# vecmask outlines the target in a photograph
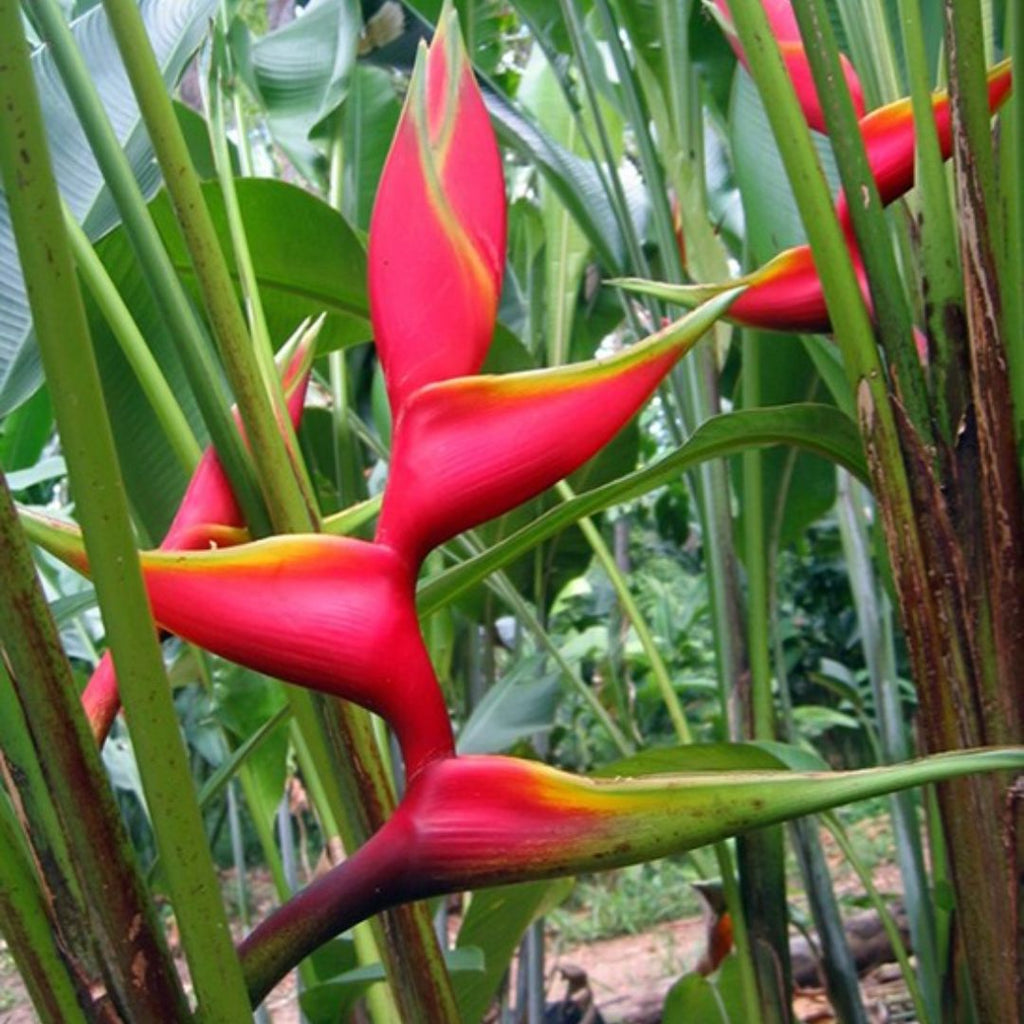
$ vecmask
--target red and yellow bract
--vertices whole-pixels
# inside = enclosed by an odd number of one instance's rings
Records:
[[[493,332],[504,261],[505,203],[499,151],[451,9],[444,9],[433,44],[419,55],[373,212],[368,260],[372,317],[394,416],[394,451],[378,531],[373,542],[315,534],[275,538],[218,550],[143,554],[142,566],[155,618],[163,628],[241,664],[357,703],[383,715],[397,735],[410,784],[430,764],[453,755],[452,733],[441,692],[420,633],[415,607],[415,580],[428,551],[463,530],[512,509],[575,470],[595,453],[632,417],[677,360],[698,340],[736,297],[729,290],[684,319],[612,358],[526,374],[477,377]],[[199,547],[221,538],[239,519],[216,460],[206,463],[165,545]],[[67,559],[88,568],[60,527]]]

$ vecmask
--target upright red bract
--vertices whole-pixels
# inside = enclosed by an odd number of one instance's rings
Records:
[[[809,127],[820,132],[826,131],[823,112],[790,0],[763,0],[764,9],[801,107]],[[734,29],[727,0],[715,0],[719,20],[731,47],[744,67],[749,68],[746,55]],[[853,66],[845,55],[839,55],[845,80],[858,117],[863,116],[865,109],[862,87]]]

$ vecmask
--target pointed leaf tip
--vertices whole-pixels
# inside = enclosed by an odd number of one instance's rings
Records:
[[[454,10],[449,8],[430,47],[419,56],[399,125],[382,176],[371,222],[368,260],[372,320],[393,412],[397,412],[415,390],[429,383],[476,372],[482,366],[493,330],[501,286],[505,247],[505,195],[501,159],[485,107],[464,49]]]
[[[633,417],[678,359],[691,348],[737,296],[734,288],[647,339],[611,357],[558,368],[499,376],[463,377],[421,389],[404,409],[395,425],[391,467],[378,530],[378,540],[396,547],[414,565],[430,550],[459,532],[509,511],[576,470],[602,448]]]

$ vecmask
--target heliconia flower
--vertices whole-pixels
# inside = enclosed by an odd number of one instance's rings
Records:
[[[729,320],[742,326],[796,333],[824,333],[832,329],[810,246],[803,245],[782,252],[757,270],[720,284],[675,285],[635,278],[613,279],[609,282],[630,291],[655,297],[674,304],[689,307],[703,303],[737,285],[745,289],[724,315]],[[867,281],[859,255],[852,244],[850,250],[863,293],[867,296]]]
[[[741,325],[768,330],[814,333],[831,332],[831,323],[809,245],[803,245],[783,251],[761,267],[741,277],[722,283],[677,286],[631,278],[610,281],[628,290],[651,295],[685,307],[692,307],[739,284],[746,289],[728,310],[726,318]],[[883,202],[888,204],[906,192],[914,183],[915,162],[913,118],[909,100],[905,99],[875,110],[860,120],[870,164]],[[952,144],[949,96],[945,93],[935,93],[932,104],[943,159],[950,157]],[[1006,60],[990,71],[988,91],[990,110],[994,113],[1005,101],[1011,89],[1011,64]],[[870,304],[867,280],[853,237],[845,195],[841,193],[836,202],[837,213],[844,226],[851,258],[866,301]],[[918,334],[914,340],[923,356],[927,354]]]
[[[394,415],[416,389],[432,382],[475,373],[482,366],[494,329],[504,267],[506,223],[504,182],[499,151],[459,33],[457,15],[447,3],[428,51],[419,53],[399,125],[381,178],[370,227],[368,258],[369,294],[376,343]]]
[[[790,0],[763,0],[762,4],[802,110],[809,127],[820,132],[826,131],[823,112]],[[736,34],[727,0],[715,0],[714,13],[738,59],[749,72],[748,60]],[[842,70],[858,118],[864,115],[865,107],[862,88],[858,76],[845,55],[840,55]]]
[[[906,193],[915,183],[915,137],[911,99],[904,98],[873,111],[860,120],[859,125],[870,165],[883,202],[887,204]],[[948,159],[952,152],[952,132],[950,102],[947,91],[933,93],[932,106],[942,159]],[[1007,59],[992,68],[988,75],[988,100],[990,113],[995,113],[1008,98],[1012,85],[1011,61]],[[849,224],[849,213],[845,195],[842,191],[837,198],[837,213],[844,224]]]
[[[202,455],[160,548],[164,550],[204,549],[214,542],[221,546],[247,539],[247,534],[241,529],[244,519],[214,447],[209,446]],[[116,675],[109,650],[101,658],[82,694],[82,704],[95,737],[102,745],[120,708]],[[298,333],[295,344],[284,345],[278,358],[281,365],[281,381],[291,422],[297,426],[302,412],[317,335],[316,329]],[[235,418],[241,428],[239,417],[235,410]]]
[[[509,511],[575,470],[606,444],[639,409],[675,363],[708,330],[740,292],[733,290],[718,296],[687,317],[617,355],[568,366],[500,376],[465,377],[430,385],[413,394],[400,412],[395,427],[391,465],[377,535],[379,542],[390,544],[418,565],[427,551],[465,529]]]
[[[328,939],[370,915],[395,904],[455,891],[611,868],[688,850],[755,828],[844,803],[977,770],[1024,765],[1024,750],[996,748],[859,771],[828,773],[709,771],[602,780],[585,779],[538,763],[498,756],[461,756],[432,762],[411,785],[393,817],[360,849],[269,916],[242,942],[239,951],[253,1003],[258,1002],[289,968]]]
[[[433,759],[453,753],[452,733],[443,698],[422,640],[415,608],[414,576],[408,563],[389,547],[351,538],[311,534],[275,537],[230,548],[182,553],[159,551],[140,553],[141,566],[154,619],[161,627],[216,654],[263,673],[349,700],[380,714],[390,723],[402,748],[410,778]],[[88,561],[76,527],[37,515],[25,524],[35,539],[77,570],[88,574]]]
[[[452,734],[442,694],[419,632],[414,583],[426,552],[461,531],[507,511],[567,476],[597,452],[632,417],[673,365],[717,319],[739,292],[735,289],[616,356],[579,365],[497,377],[477,377],[494,326],[504,253],[504,190],[497,147],[450,10],[427,54],[420,57],[401,124],[386,167],[371,228],[370,271],[376,333],[395,417],[392,459],[375,542],[323,535],[293,536],[186,554],[143,553],[142,568],[155,620],[161,627],[228,659],[276,677],[352,701],[382,715],[396,732],[410,780],[453,750]],[[55,536],[40,538],[52,552],[86,571],[82,547],[65,526],[36,527]],[[232,523],[211,527],[207,517],[183,514],[177,541],[214,542]]]

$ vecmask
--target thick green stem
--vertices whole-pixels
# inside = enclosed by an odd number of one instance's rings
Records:
[[[263,495],[274,526],[280,533],[294,530],[298,524],[309,530],[318,516],[298,484],[295,468],[268,394],[235,293],[234,286],[183,135],[154,56],[135,0],[104,0],[107,14],[187,245],[203,299],[253,455]]]
[[[932,78],[927,64],[919,0],[899,0],[899,10],[914,119],[916,184],[920,195],[919,219],[924,321],[932,348],[933,404],[939,429],[947,444],[954,443],[956,426],[962,417],[967,395],[966,354],[963,333],[963,286],[959,265],[956,233],[949,201],[947,183],[932,106]]]
[[[784,839],[781,827],[753,832],[737,839],[737,860],[740,870],[740,887],[761,995],[761,1012],[765,1022],[791,1020],[791,970],[788,941]],[[770,584],[762,453],[755,448],[742,455],[744,556],[747,578],[747,647],[749,663],[748,698],[744,709],[744,739],[773,741],[776,734],[770,651],[769,604]],[[743,334],[743,358],[742,381],[744,407],[755,408],[760,404],[760,339],[749,330]]]
[[[1007,222],[1004,246],[1005,256],[1004,280],[1010,282],[1024,282],[1024,197],[1021,184],[1024,180],[1024,90],[1019,85],[1004,116],[1005,137],[1007,150],[1000,182]],[[1004,306],[1004,336],[1006,340],[1015,417],[1014,421],[1018,451],[1024,468],[1024,296],[1021,287],[1007,289]],[[1024,11],[1019,3],[1008,5],[1010,53],[1020,81],[1021,70],[1024,66]]]
[[[921,364],[912,334],[912,325],[880,197],[859,129],[858,121],[840,64],[837,45],[823,0],[797,0],[794,7],[836,158],[858,247],[868,276],[879,338],[893,369],[892,377],[897,394],[912,425],[926,439],[931,438],[928,403]]]
[[[6,1],[0,8],[0,37],[4,44],[0,102],[0,156],[16,240],[30,298],[34,324],[115,663],[126,712],[148,739],[136,744],[137,759],[196,991],[207,1021],[236,1021],[247,1004],[240,968],[234,951],[196,802],[135,548],[110,428],[73,266],[17,6]],[[4,510],[5,564],[21,568],[5,592],[2,620],[25,635],[12,641],[30,667],[34,650],[27,636],[46,620],[37,588],[30,584],[30,559],[9,497]],[[65,815],[82,815],[81,795],[73,787],[95,776],[70,774],[52,783],[67,788]],[[79,714],[72,728],[80,740],[84,722]],[[105,878],[110,866],[97,864],[96,879]],[[52,649],[52,674],[63,659]],[[171,995],[170,1008],[181,1003]]]
[[[142,1019],[185,1021],[191,1018],[132,854],[92,736],[79,709],[70,670],[44,598],[36,580],[31,555],[17,522],[6,483],[0,481],[0,564],[0,633],[34,754],[60,821],[60,826],[87,910],[89,929],[98,948],[107,987],[121,1009]],[[18,756],[17,768],[25,766],[30,752],[15,749],[4,756]],[[14,34],[21,30],[14,5]],[[0,26],[7,12],[0,2]],[[146,968],[140,975],[134,968],[138,963]],[[5,56],[0,46],[0,66]],[[7,93],[1,79],[0,92]]]
[[[128,308],[84,232],[65,206],[65,225],[78,270],[111,329],[142,390],[149,402],[182,469],[191,476],[201,456],[201,449],[190,426]]]
[[[4,866],[0,878],[0,933],[5,939],[36,1009],[44,1020],[69,1024],[86,1024],[87,1019],[79,1000],[74,976],[59,949],[57,939],[38,880],[31,868],[22,839],[7,807],[0,802],[0,862]]]

